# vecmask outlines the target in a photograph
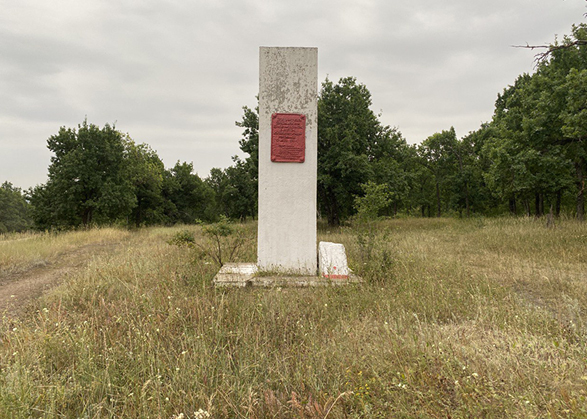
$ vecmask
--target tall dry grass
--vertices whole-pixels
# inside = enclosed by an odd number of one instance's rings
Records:
[[[66,253],[78,249],[83,246],[109,244],[121,242],[129,237],[130,233],[126,230],[114,228],[97,228],[86,231],[82,230],[61,233],[45,232],[31,232],[0,235],[0,277],[7,275],[24,271],[37,266],[43,266],[55,262]]]
[[[297,289],[293,288],[217,290],[210,285],[218,267],[201,253],[166,243],[179,229],[158,229],[135,231],[118,254],[95,258],[87,268],[29,310],[29,315],[19,319],[4,318],[0,330],[0,417],[167,418],[177,417],[252,418],[387,418],[488,417],[492,418],[587,417],[587,363],[586,328],[587,288],[587,225],[560,220],[554,229],[546,229],[542,220],[502,219],[451,220],[402,219],[335,230],[321,229],[320,239],[345,243],[352,268],[367,282],[342,288]],[[254,243],[247,254],[254,261]],[[253,236],[254,226],[247,226]]]

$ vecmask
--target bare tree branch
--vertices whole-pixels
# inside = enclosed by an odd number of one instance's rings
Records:
[[[534,50],[535,49],[547,49],[546,51],[539,53],[535,56],[535,61],[537,65],[546,59],[555,51],[577,47],[583,45],[587,45],[587,40],[576,40],[572,42],[567,42],[563,44],[557,45],[528,45],[530,44],[522,45],[512,45],[512,47],[517,48],[522,48]]]
[[[568,42],[568,41],[559,45],[529,45],[528,43],[525,45],[512,45],[512,47],[517,48],[522,48],[534,50],[535,49],[546,49],[546,51],[540,53],[535,56],[534,62],[538,65],[549,57],[554,51],[566,49],[576,47],[583,45],[587,45],[587,40],[576,40],[573,42]],[[583,16],[587,18],[587,12]]]

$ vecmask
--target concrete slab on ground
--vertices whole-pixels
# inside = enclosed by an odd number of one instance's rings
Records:
[[[220,270],[213,280],[215,287],[245,287],[249,286],[262,287],[302,287],[325,286],[337,286],[363,282],[359,277],[351,273],[348,278],[327,278],[316,276],[297,276],[263,274],[259,275],[258,266],[253,263],[226,263]]]

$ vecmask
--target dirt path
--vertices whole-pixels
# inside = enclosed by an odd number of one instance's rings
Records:
[[[86,266],[93,256],[114,251],[121,244],[117,243],[110,243],[106,244],[89,244],[65,253],[60,256],[56,262],[41,266],[37,266],[25,271],[0,278],[0,313],[6,313],[10,315],[16,315],[22,312],[32,300],[39,297],[52,288],[60,284],[66,276]]]

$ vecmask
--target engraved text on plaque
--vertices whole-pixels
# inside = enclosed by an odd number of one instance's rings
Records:
[[[299,114],[292,114],[276,113],[272,115],[271,126],[271,161],[276,162],[292,162],[303,163],[305,159],[305,142],[306,120],[305,115]]]

